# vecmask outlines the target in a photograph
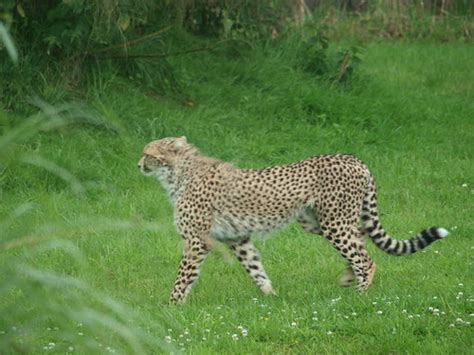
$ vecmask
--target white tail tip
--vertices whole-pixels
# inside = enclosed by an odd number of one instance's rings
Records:
[[[438,228],[437,231],[440,238],[444,238],[448,236],[449,235],[449,231],[443,228]]]

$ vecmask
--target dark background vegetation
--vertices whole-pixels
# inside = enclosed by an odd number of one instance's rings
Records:
[[[113,73],[139,81],[156,94],[181,97],[185,103],[187,94],[182,86],[182,79],[169,61],[170,57],[182,55],[192,56],[207,50],[219,50],[231,55],[250,56],[253,47],[276,46],[289,41],[294,42],[290,60],[308,70],[342,80],[353,61],[357,61],[357,47],[352,44],[371,40],[392,39],[420,39],[442,41],[471,41],[473,34],[472,12],[474,5],[470,0],[315,0],[271,0],[260,1],[238,0],[229,1],[219,0],[199,1],[189,0],[169,1],[139,0],[135,1],[119,0],[88,1],[78,0],[53,0],[35,1],[3,0],[0,6],[0,19],[10,31],[20,54],[17,65],[12,65],[4,49],[1,59],[1,103],[5,109],[24,108],[25,99],[38,96],[51,101],[74,97],[83,99],[85,83],[104,73]],[[334,58],[328,58],[328,42],[357,39]],[[293,37],[298,29],[300,37]]]

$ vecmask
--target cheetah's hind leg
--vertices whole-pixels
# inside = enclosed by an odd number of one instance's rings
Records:
[[[351,266],[348,266],[344,271],[339,280],[339,284],[344,287],[346,287],[351,286],[355,279],[355,275],[353,270],[352,270]]]
[[[298,221],[304,230],[310,233],[321,235],[322,233],[319,223],[315,216],[313,211],[309,210],[305,210],[298,216]],[[344,287],[347,287],[352,285],[355,279],[355,275],[350,265],[345,269],[339,280],[339,284]]]

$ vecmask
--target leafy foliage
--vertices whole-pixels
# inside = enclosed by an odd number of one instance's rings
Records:
[[[359,48],[347,43],[339,52],[331,44],[336,40],[356,37],[365,40],[375,38],[428,38],[443,41],[458,40],[471,41],[474,30],[472,18],[473,2],[466,0],[441,1],[432,0],[408,2],[400,0],[381,0],[377,2],[321,0],[317,2],[305,2],[311,7],[312,15],[307,7],[298,15],[298,6],[304,3],[290,0],[268,0],[262,1],[240,0],[136,0],[43,0],[4,0],[0,5],[0,20],[4,29],[10,31],[18,49],[18,65],[12,66],[7,56],[0,56],[0,73],[3,80],[0,90],[3,106],[7,108],[24,109],[29,97],[37,96],[56,102],[68,97],[78,98],[84,94],[83,84],[91,77],[122,75],[147,86],[151,94],[181,99],[189,95],[183,91],[184,71],[174,66],[172,56],[192,53],[202,45],[203,50],[210,50],[215,42],[225,41],[227,56],[238,55],[245,57],[252,55],[249,50],[261,46],[276,46],[292,32],[297,45],[285,44],[288,51],[294,49],[297,56],[296,65],[318,77],[348,82],[361,59]],[[0,53],[12,49],[4,42],[0,46]],[[166,28],[170,30],[155,36],[149,36]],[[325,31],[313,31],[312,26]]]
[[[291,17],[291,13],[288,1],[262,1],[240,0],[230,1],[221,0],[217,1],[198,1],[192,2],[192,6],[188,9],[185,24],[188,29],[195,33],[224,37],[225,38],[243,38],[252,40],[271,37],[273,31],[280,26],[286,17]]]

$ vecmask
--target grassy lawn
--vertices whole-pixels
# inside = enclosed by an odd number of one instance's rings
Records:
[[[474,220],[474,48],[468,44],[374,43],[366,46],[357,76],[346,87],[323,82],[286,64],[280,56],[259,51],[244,59],[209,53],[172,59],[191,98],[187,105],[149,95],[135,84],[116,78],[102,79],[89,87],[87,100],[109,125],[72,124],[20,140],[13,146],[7,169],[0,174],[0,267],[0,352],[64,353],[69,352],[89,353],[120,352],[130,353],[181,352],[200,354],[219,353],[472,353],[474,310]],[[452,235],[421,252],[408,257],[391,257],[370,244],[369,250],[378,267],[373,286],[365,295],[338,286],[337,280],[345,266],[342,258],[323,238],[305,233],[294,223],[271,237],[257,238],[256,244],[278,296],[264,297],[222,244],[209,256],[185,306],[169,306],[167,302],[180,259],[181,239],[173,227],[172,208],[157,181],[143,177],[135,167],[145,143],[155,138],[182,135],[208,155],[234,162],[239,167],[258,167],[289,162],[322,153],[343,152],[357,154],[372,170],[377,180],[382,223],[388,232],[401,240],[431,225],[446,227]],[[12,114],[0,116],[5,135],[9,121],[27,119]]]

